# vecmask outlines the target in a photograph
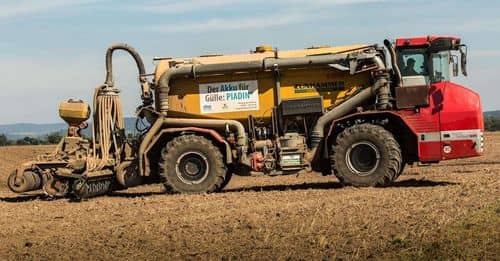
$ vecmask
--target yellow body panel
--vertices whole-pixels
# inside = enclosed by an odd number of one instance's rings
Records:
[[[272,108],[275,106],[275,80],[271,72],[262,72],[260,73],[250,73],[222,76],[201,77],[195,80],[191,79],[183,79],[175,80],[171,87],[169,99],[169,116],[176,117],[199,118],[212,118],[245,120],[249,115],[266,120],[271,117]],[[370,77],[368,73],[352,76],[347,73],[342,73],[330,68],[312,68],[301,70],[287,70],[282,72],[281,87],[281,100],[319,96],[323,96],[323,106],[327,108],[343,100],[344,97],[350,95],[359,87],[368,85]],[[249,81],[250,80],[257,80],[258,87],[259,105],[257,110],[239,111],[216,113],[202,113],[200,102],[201,95],[199,85],[208,83],[231,82]],[[342,82],[343,90],[326,90],[319,88],[312,87],[314,83],[336,83]]]
[[[244,121],[251,115],[258,119],[266,121],[271,117],[272,109],[276,104],[276,98],[275,91],[276,79],[271,71],[263,72],[247,72],[210,75],[200,75],[196,79],[179,77],[171,80],[170,84],[169,107],[168,117],[232,119]],[[281,82],[280,95],[282,100],[319,96],[323,96],[323,107],[327,108],[336,104],[354,92],[361,86],[368,86],[371,77],[369,72],[352,75],[327,66],[314,67],[287,69],[281,70]],[[238,84],[247,83],[257,85],[258,95],[257,105],[248,110],[229,110],[225,112],[220,108],[212,113],[203,111],[206,104],[214,104],[214,102],[207,102],[207,96],[202,90],[206,90],[207,83],[220,87],[225,83],[236,88]],[[267,57],[274,57],[274,52],[265,52],[242,55],[238,55],[207,57],[198,57],[187,59],[171,59],[160,61],[156,69],[155,82],[174,63],[178,66],[189,66],[193,64],[209,64],[261,60]],[[309,55],[328,54],[356,50],[367,46],[361,45],[332,47],[278,52],[280,58],[303,57]],[[216,95],[229,95],[230,92],[217,92]],[[224,108],[227,100],[218,102]]]

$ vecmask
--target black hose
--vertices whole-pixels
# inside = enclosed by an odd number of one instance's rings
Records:
[[[144,81],[140,78],[145,74],[145,67],[142,59],[136,50],[130,46],[126,44],[115,44],[108,48],[106,54],[106,79],[105,84],[109,86],[113,86],[113,79],[112,60],[112,56],[114,51],[117,50],[123,50],[129,53],[134,59],[136,63],[137,67],[139,71],[139,77],[141,82]]]

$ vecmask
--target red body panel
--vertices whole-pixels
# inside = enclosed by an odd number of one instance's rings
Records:
[[[443,83],[432,84],[430,90],[430,105],[426,108],[420,108],[419,112],[411,111],[399,111],[397,112],[410,128],[418,136],[418,152],[419,160],[423,162],[431,162],[448,159],[481,156],[483,148],[483,139],[482,134],[484,130],[482,110],[479,95],[471,90],[450,82],[441,82]]]
[[[442,158],[447,159],[471,157],[481,155],[483,151],[483,137],[484,127],[483,116],[479,94],[471,90],[456,84],[449,82],[445,82],[443,87],[444,99],[444,105],[440,113],[442,138],[441,142],[443,147],[448,146],[452,150],[448,152],[443,152]]]
[[[482,155],[483,149],[483,134],[484,130],[482,109],[479,95],[471,90],[450,82],[443,82],[430,85],[429,96],[430,106],[416,110],[412,109],[388,111],[368,111],[351,114],[335,120],[332,124],[328,133],[328,137],[333,133],[336,123],[342,121],[352,118],[363,118],[364,116],[373,117],[373,115],[379,115],[384,118],[389,114],[399,117],[409,128],[413,133],[417,143],[418,151],[418,160],[422,162],[435,162],[448,159],[472,157]]]
[[[449,82],[437,84],[438,88],[443,90],[443,107],[441,111],[441,130],[445,131],[449,130],[470,129],[484,129],[483,122],[483,117],[479,94],[478,94],[471,90],[459,85]]]

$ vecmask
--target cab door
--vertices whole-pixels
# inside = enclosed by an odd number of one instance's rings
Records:
[[[440,110],[442,109],[443,95],[442,90],[439,86],[432,84],[429,72],[430,68],[426,48],[417,48],[414,47],[398,49],[398,65],[400,68],[402,76],[402,87],[395,88],[396,100],[396,105],[399,110],[406,110],[405,119],[417,134],[418,138],[418,155],[421,162],[433,162],[441,160],[442,155],[440,125]]]

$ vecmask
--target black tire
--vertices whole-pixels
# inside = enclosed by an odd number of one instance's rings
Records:
[[[401,166],[397,174],[394,178],[393,181],[396,181],[401,175],[403,173],[406,166],[406,162],[403,160],[401,164]]]
[[[116,170],[116,178],[118,182],[124,189],[126,188],[138,186],[142,184],[143,184],[144,178],[143,176],[140,176],[137,164],[136,162],[129,161],[125,161],[121,163],[120,163],[117,169]]]
[[[380,126],[371,124],[360,124],[349,127],[338,135],[332,149],[331,164],[336,176],[343,184],[361,187],[376,186],[388,186],[391,182],[395,180],[402,167],[402,156],[400,146],[391,133]]]
[[[232,168],[228,168],[228,169],[224,178],[224,180],[219,190],[221,190],[225,188],[227,186],[231,179],[233,175],[234,171],[234,169]]]
[[[201,136],[191,135],[183,135],[175,138],[168,142],[162,152],[162,157],[159,164],[160,170],[160,175],[167,191],[179,193],[200,193],[213,192],[221,190],[226,178],[227,169],[224,163],[223,157],[218,147],[214,145],[211,141]]]

